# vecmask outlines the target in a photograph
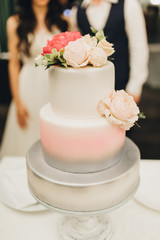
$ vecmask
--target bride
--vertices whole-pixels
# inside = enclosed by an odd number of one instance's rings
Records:
[[[9,110],[1,146],[0,157],[12,155],[13,156],[24,156],[32,144],[39,139],[39,110],[44,104],[48,102],[48,96],[47,71],[39,68],[35,68],[34,62],[34,58],[42,52],[42,47],[46,45],[47,39],[51,39],[52,35],[67,30],[68,23],[62,18],[62,8],[58,0],[18,0],[18,13],[15,15],[10,17],[7,22],[8,48],[10,55],[9,65],[8,67],[12,97],[12,101]]]

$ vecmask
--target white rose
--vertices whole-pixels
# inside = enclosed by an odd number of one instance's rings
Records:
[[[69,65],[76,68],[83,67],[87,65],[89,61],[90,57],[90,53],[91,47],[87,44],[85,43],[84,39],[80,38],[75,41],[69,42],[69,43],[65,48],[63,56],[67,63],[67,65]]]
[[[44,56],[40,55],[39,55],[33,60],[35,60],[35,64],[39,66],[39,65],[43,65],[43,60]]]
[[[103,101],[101,100],[99,103],[97,108],[100,114],[105,115],[109,122],[113,124],[117,125],[122,128],[126,130],[129,130],[134,124],[138,119],[139,109],[136,104],[132,96],[130,96],[123,90],[119,90],[121,91],[115,91],[108,97]]]
[[[97,44],[97,40],[96,37],[92,37],[88,34],[83,37],[82,38],[85,42],[85,43],[89,45],[93,48],[94,46],[95,48]]]
[[[110,43],[104,39],[103,39],[100,41],[99,42],[97,46],[101,48],[105,51],[107,57],[112,55],[115,51],[113,47],[113,44]]]
[[[44,58],[42,60],[42,65],[47,66],[48,64],[48,60]]]
[[[101,48],[96,47],[91,50],[90,59],[90,63],[95,67],[99,67],[104,65],[107,61],[106,55],[103,49]]]
[[[116,117],[121,120],[125,120],[124,121],[131,119],[132,120],[136,115],[136,120],[137,118],[137,114],[139,114],[139,109],[136,104],[132,96],[128,95],[124,90],[120,90],[115,92],[114,93],[110,98],[110,102],[109,105],[111,113]]]

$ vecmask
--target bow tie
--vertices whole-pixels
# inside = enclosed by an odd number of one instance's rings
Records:
[[[82,7],[86,7],[93,2],[91,1],[93,0],[83,0],[82,5]],[[118,0],[104,0],[104,1],[115,4],[118,3]]]

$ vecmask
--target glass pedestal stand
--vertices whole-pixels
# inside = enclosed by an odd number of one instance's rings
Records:
[[[77,216],[73,217],[69,216],[65,216],[59,224],[58,228],[58,232],[61,240],[86,240],[84,239],[91,240],[108,240],[112,237],[112,232],[110,224],[106,216],[105,215],[102,215],[98,216]]]
[[[60,240],[109,240],[112,235],[112,229],[106,213],[120,207],[133,197],[139,185],[139,170],[140,154],[136,145],[130,140],[126,138],[124,146],[121,152],[119,153],[120,161],[110,168],[91,173],[81,173],[81,174],[65,172],[54,168],[50,166],[45,162],[40,141],[33,145],[27,155],[27,166],[28,182],[31,193],[38,201],[47,207],[63,215],[60,222],[58,224],[58,234]]]
[[[61,214],[62,214],[57,226],[58,235],[60,240],[107,240],[111,239],[112,235],[112,228],[111,224],[107,215],[107,213],[112,211],[123,205],[127,202],[133,197],[137,190],[139,186],[139,180],[137,185],[130,195],[123,201],[112,207],[105,209],[93,211],[80,212],[76,211],[75,212],[61,209],[55,207],[47,204],[39,199],[31,192],[33,196],[35,199],[46,207],[52,210]]]

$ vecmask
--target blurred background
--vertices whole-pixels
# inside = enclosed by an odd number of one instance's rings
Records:
[[[139,0],[142,7],[145,19],[150,53],[149,66],[149,74],[148,79],[144,86],[141,100],[139,104],[140,110],[145,113],[147,118],[145,120],[139,121],[140,129],[136,125],[131,133],[131,137],[138,146],[140,148],[142,159],[160,159],[160,0]],[[7,18],[15,12],[16,5],[14,0],[0,0],[0,144],[2,137],[4,128],[9,105],[11,100],[11,96],[9,87],[8,70],[8,61],[9,57],[7,49],[6,22]],[[65,7],[70,10],[73,5],[81,1],[75,0],[68,0],[68,4]]]

